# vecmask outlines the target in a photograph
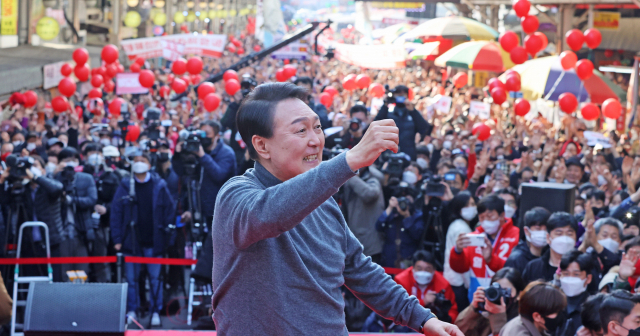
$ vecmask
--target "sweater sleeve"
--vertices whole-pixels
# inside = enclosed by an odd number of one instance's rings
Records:
[[[455,252],[455,245],[450,252],[450,260],[449,258],[451,268],[456,272],[461,273],[467,272],[470,268],[470,267],[465,248],[461,253]]]

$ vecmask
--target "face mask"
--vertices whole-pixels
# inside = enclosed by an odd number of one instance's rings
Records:
[[[171,153],[159,153],[158,160],[160,162],[166,162],[170,160],[171,160]]]
[[[497,158],[497,160],[504,160],[504,156],[502,155],[498,155]]]
[[[469,148],[467,145],[462,145],[461,148],[463,151],[467,152]]]
[[[143,174],[148,172],[150,167],[148,166],[150,165],[144,162],[134,162],[132,168],[133,168],[133,172],[137,174]]]
[[[552,240],[550,246],[552,250],[561,255],[563,255],[568,252],[572,250],[575,246],[576,241],[572,238],[564,235],[555,238]]]
[[[94,154],[96,153],[92,154],[88,157],[87,162],[89,165],[96,166],[101,165],[103,162],[103,157],[98,154]]]
[[[598,175],[597,180],[598,180],[598,184],[599,186],[603,186],[603,185],[607,184],[607,180],[601,175]]]
[[[516,209],[510,206],[505,204],[504,208],[505,218],[513,218],[514,214],[515,216]]]
[[[36,148],[36,144],[34,143],[29,143],[26,145],[26,149],[30,152],[32,151]]]
[[[102,138],[104,139],[100,139],[100,143],[104,146],[108,146],[111,145],[111,140],[106,138]]]
[[[396,102],[396,104],[404,104],[406,100],[406,97],[402,96],[399,96],[395,98]]]
[[[548,235],[547,231],[543,230],[540,230],[536,231],[529,231],[531,235],[525,235],[528,242],[529,242],[533,245],[540,248],[546,246],[547,244],[547,235]]]
[[[66,163],[66,167],[76,168],[79,164],[77,161],[71,161]]]
[[[201,139],[201,144],[202,146],[205,150],[210,147],[213,143],[213,139],[206,137]]]
[[[467,174],[467,167],[465,166],[456,166],[456,170],[460,171],[462,174],[466,176]]]
[[[606,238],[608,239],[598,240],[598,243],[608,250],[614,253],[618,253],[618,249],[620,244],[616,241],[610,238]]]
[[[500,227],[500,220],[488,221],[490,220],[483,220],[481,224],[482,227],[487,234],[492,235],[496,233]]]
[[[593,214],[596,216],[601,212],[603,208],[599,207],[592,207]]]
[[[17,147],[23,144],[23,141],[19,141],[19,140],[18,141],[14,141],[11,143],[15,146],[13,147]]]
[[[560,280],[561,284],[561,288],[565,295],[569,297],[574,297],[579,295],[583,293],[586,289],[585,282],[586,284],[586,279],[583,280],[577,277],[562,277]]]
[[[32,166],[30,169],[30,170],[36,178],[37,177],[41,177],[43,175],[41,170],[37,168]]]
[[[411,185],[415,184],[417,181],[417,176],[411,171],[407,171],[403,172],[403,181]]]
[[[477,214],[477,207],[475,206],[470,206],[461,209],[461,217],[465,220],[467,221],[471,221]]]
[[[451,141],[444,141],[443,144],[443,148],[449,150],[451,149],[452,145]]]
[[[556,317],[552,319],[545,316],[543,317],[545,321],[545,327],[550,334],[554,334],[554,333],[558,327],[563,325],[565,323],[566,319],[564,316],[563,312],[560,312]]]
[[[640,336],[640,327],[632,330],[626,328],[620,325],[621,328],[628,330],[628,336]]]
[[[421,158],[417,158],[416,162],[421,169],[427,169],[428,167],[428,163],[425,159]]]
[[[420,285],[425,285],[429,284],[432,280],[434,274],[430,272],[422,271],[413,271],[414,278],[416,282]]]
[[[47,174],[53,174],[57,167],[57,165],[51,162],[48,162],[45,167]]]

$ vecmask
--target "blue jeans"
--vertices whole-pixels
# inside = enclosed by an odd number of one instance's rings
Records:
[[[162,293],[162,282],[159,278],[161,270],[161,265],[157,264],[145,264],[125,263],[125,275],[128,284],[127,303],[127,312],[132,311],[136,311],[139,307],[139,299],[140,297],[138,291],[139,289],[138,280],[141,270],[141,266],[145,266],[149,275],[149,281],[151,286],[150,301],[152,305],[152,312],[160,312],[162,307],[163,300]],[[143,257],[154,257],[153,252],[153,248],[142,248]]]

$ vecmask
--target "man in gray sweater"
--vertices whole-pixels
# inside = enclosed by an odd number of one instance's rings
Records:
[[[212,227],[213,243],[213,316],[219,336],[233,335],[349,335],[345,326],[344,303],[339,287],[346,285],[356,296],[379,314],[427,335],[463,335],[457,327],[437,320],[431,312],[423,307],[377,265],[363,255],[361,245],[349,229],[332,195],[361,168],[371,165],[384,150],[398,151],[398,130],[393,121],[383,120],[372,123],[362,140],[355,148],[321,164],[324,139],[319,118],[302,100],[308,93],[303,89],[288,83],[272,83],[259,86],[245,99],[237,115],[238,128],[252,158],[256,161],[255,168],[226,182],[217,196]]]

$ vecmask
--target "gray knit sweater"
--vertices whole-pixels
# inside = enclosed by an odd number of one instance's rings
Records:
[[[329,336],[348,335],[345,324],[344,303],[340,288],[344,284],[360,299],[380,315],[417,330],[426,318],[435,316],[389,277],[382,268],[363,255],[361,245],[348,228],[337,204],[331,197],[343,183],[355,175],[349,167],[344,153],[331,160],[321,163],[318,167],[284,182],[279,180],[258,163],[248,172],[225,183],[217,196],[212,228],[213,236],[213,316],[219,336],[274,335],[325,335]]]

